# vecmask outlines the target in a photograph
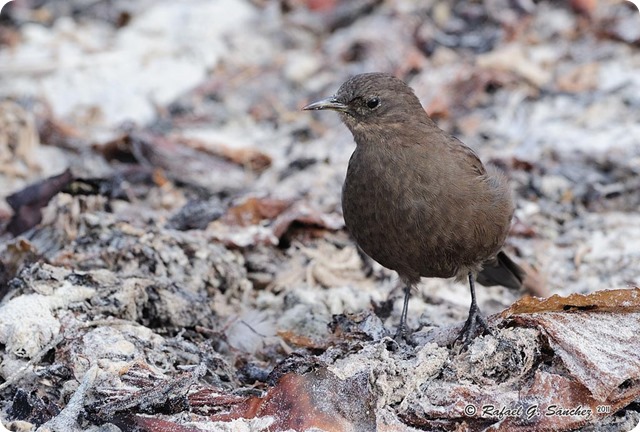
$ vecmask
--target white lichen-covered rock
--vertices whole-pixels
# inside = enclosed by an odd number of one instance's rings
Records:
[[[0,343],[5,344],[7,351],[19,357],[31,358],[56,337],[60,331],[60,322],[55,311],[66,308],[69,304],[86,300],[95,294],[95,290],[87,287],[76,286],[66,281],[61,286],[57,287],[51,295],[29,294],[15,298],[0,307]]]

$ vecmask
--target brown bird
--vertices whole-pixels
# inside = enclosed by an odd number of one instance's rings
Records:
[[[342,194],[343,213],[347,228],[363,251],[380,264],[397,272],[405,285],[405,294],[398,335],[405,336],[408,303],[411,291],[421,277],[468,279],[471,293],[471,305],[468,318],[458,338],[468,345],[480,325],[484,331],[490,330],[476,303],[474,280],[484,285],[502,285],[516,289],[521,286],[524,273],[501,249],[507,236],[514,209],[509,186],[504,176],[494,169],[486,168],[472,149],[438,127],[426,113],[412,89],[399,79],[385,73],[368,73],[352,77],[343,84],[335,95],[306,106],[304,110],[335,110],[352,133],[357,146],[350,159]]]

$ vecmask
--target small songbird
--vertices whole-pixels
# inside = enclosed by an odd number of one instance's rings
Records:
[[[514,209],[509,186],[504,176],[495,169],[485,167],[472,149],[438,127],[426,113],[412,89],[399,79],[385,73],[367,73],[352,77],[343,84],[335,95],[306,106],[304,110],[335,110],[351,132],[357,145],[350,159],[342,193],[342,206],[346,226],[362,250],[381,265],[397,272],[405,285],[405,294],[398,335],[406,336],[407,309],[411,291],[421,277],[468,279],[471,293],[471,306],[467,320],[458,337],[466,346],[482,326],[482,331],[490,331],[476,303],[474,280],[484,285],[501,285],[516,289],[521,287],[524,273],[501,249],[508,234]]]

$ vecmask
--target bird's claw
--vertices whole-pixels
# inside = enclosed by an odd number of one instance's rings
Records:
[[[411,346],[415,346],[416,343],[413,337],[413,331],[407,328],[406,324],[404,325],[400,324],[393,337],[394,341],[400,345]]]
[[[490,329],[488,323],[478,309],[471,311],[463,327],[454,342],[454,344],[459,341],[462,342],[462,349],[466,349],[474,338],[478,335],[486,333],[493,334]]]

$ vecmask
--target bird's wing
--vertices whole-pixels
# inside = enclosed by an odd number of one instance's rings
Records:
[[[482,176],[486,174],[486,170],[483,164],[475,152],[455,137],[451,136],[449,142],[449,149],[454,155],[454,159],[461,164],[465,164],[469,166],[477,176]]]

